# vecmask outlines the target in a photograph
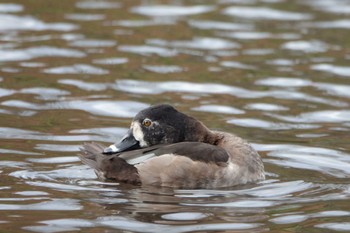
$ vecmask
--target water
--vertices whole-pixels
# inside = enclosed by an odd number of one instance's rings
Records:
[[[0,226],[3,232],[123,232],[350,232],[350,149],[349,145],[350,113],[350,72],[349,59],[350,0],[317,0],[297,1],[275,0],[163,1],[31,1],[17,0],[0,4]],[[132,117],[140,110],[154,103],[169,103],[202,121],[211,128],[231,132],[249,140],[262,156],[266,169],[267,180],[257,184],[210,190],[184,190],[105,183],[98,180],[93,172],[78,160],[77,155],[82,142],[96,141],[107,145],[119,139],[126,132]]]

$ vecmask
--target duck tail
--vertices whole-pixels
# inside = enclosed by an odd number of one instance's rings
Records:
[[[105,148],[101,145],[93,142],[89,143],[84,143],[82,147],[80,148],[80,152],[79,157],[82,162],[87,165],[96,170],[100,169],[98,167],[97,157],[102,155],[103,149]]]
[[[132,165],[127,163],[123,158],[118,157],[118,155],[105,155],[102,153],[104,148],[102,145],[93,142],[91,143],[84,143],[80,151],[79,157],[82,162],[87,165],[94,169],[96,174],[100,179],[110,181],[119,181],[132,184],[138,185],[142,184],[136,167]]]

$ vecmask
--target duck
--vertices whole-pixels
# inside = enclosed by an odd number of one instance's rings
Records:
[[[211,130],[200,121],[179,111],[169,104],[161,104],[151,106],[142,110],[133,118],[130,128],[120,141],[107,147],[94,142],[85,143],[80,149],[79,159],[94,170],[98,178],[105,181],[146,186],[160,186],[178,188],[220,188],[252,183],[256,183],[265,179],[264,165],[260,156],[257,152],[248,142],[237,135],[221,131]]]

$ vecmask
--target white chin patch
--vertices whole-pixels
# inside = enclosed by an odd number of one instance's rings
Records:
[[[131,130],[132,128],[134,138],[138,141],[141,147],[146,147],[149,145],[145,142],[144,138],[144,134],[143,134],[141,126],[139,122],[132,122],[131,126]]]

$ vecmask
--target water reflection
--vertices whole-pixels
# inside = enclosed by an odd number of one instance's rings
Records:
[[[336,75],[345,76],[350,76],[350,67],[336,66],[335,66],[331,64],[317,64],[312,66],[311,65],[311,69],[328,72]]]
[[[336,222],[332,223],[327,223],[321,224],[317,224],[316,227],[320,228],[324,228],[329,230],[342,231],[349,231],[350,227],[350,224],[347,222],[341,223]]]
[[[307,4],[315,8],[315,9],[324,11],[336,14],[350,14],[350,9],[349,5],[350,1],[348,0],[337,1],[337,4],[334,4],[334,2],[330,0],[322,0],[318,1],[312,0],[314,1],[310,1],[304,2]]]
[[[215,7],[211,6],[202,5],[192,6],[181,6],[161,5],[146,5],[142,6],[132,7],[131,12],[140,14],[152,17],[173,17],[177,16],[194,15],[209,12],[215,9]]]
[[[77,40],[73,41],[68,45],[75,47],[85,47],[83,48],[90,47],[112,47],[116,45],[116,42],[112,40],[91,40],[84,39],[86,40]]]
[[[6,3],[1,3],[0,6],[0,12],[21,12],[23,10],[23,6],[18,4]]]
[[[84,101],[82,100],[64,101],[53,103],[49,103],[45,105],[41,105],[27,102],[23,101],[9,100],[11,101],[6,101],[2,103],[2,105],[20,108],[25,108],[35,110],[65,109],[76,109],[89,112],[93,114],[108,116],[122,117],[131,118],[142,109],[148,107],[149,105],[142,103],[130,101],[110,101],[96,100]]]
[[[169,73],[173,73],[182,72],[184,69],[178,66],[156,66],[146,65],[142,67],[149,71],[157,73],[165,73],[163,74]]]
[[[192,109],[192,110],[199,111],[210,112],[215,113],[232,114],[241,114],[245,113],[244,111],[233,107],[228,106],[216,105],[201,105],[201,106],[193,108]]]
[[[159,39],[155,39],[149,40],[147,42],[154,45],[165,46],[184,48],[196,49],[209,50],[213,50],[230,49],[239,47],[239,44],[225,40],[217,38],[201,37],[197,37],[190,41],[167,41]]]
[[[80,21],[90,21],[101,20],[105,19],[105,16],[102,14],[79,14],[75,13],[77,14],[67,14],[65,17],[66,19]]]
[[[149,55],[156,54],[160,56],[169,57],[178,55],[177,54],[177,52],[175,50],[158,47],[154,46],[150,46],[144,45],[145,46],[129,45],[124,45],[118,47],[119,50],[125,52],[134,53],[142,55]]]
[[[6,14],[0,14],[0,31],[21,30],[26,30],[41,31],[48,30],[67,31],[71,31],[78,28],[77,27],[77,26],[73,24],[67,23],[45,23],[35,18],[28,16],[18,16]]]
[[[110,65],[114,65],[123,64],[128,62],[128,58],[124,58],[120,57],[121,58],[115,57],[117,58],[109,58],[97,59],[93,60],[93,63],[98,64]]]
[[[270,20],[307,20],[312,18],[311,14],[283,11],[265,7],[250,7],[232,6],[234,7],[229,7],[225,9],[224,9],[223,13],[228,15],[233,16],[251,19]]]
[[[302,51],[308,53],[312,53],[325,52],[327,51],[329,46],[323,42],[315,40],[313,41],[291,41],[286,43],[282,45],[282,48],[290,50]]]
[[[32,210],[47,211],[70,211],[83,209],[81,205],[79,205],[78,201],[70,199],[53,199],[49,201],[45,201],[33,204],[26,204],[22,205],[18,204],[0,204],[0,210],[29,210],[34,211]]]
[[[84,53],[76,50],[59,48],[45,46],[41,46],[39,47],[35,47],[19,50],[0,50],[1,56],[0,61],[6,62],[7,61],[17,61],[30,60],[35,58],[46,57],[84,57],[85,55]]]
[[[84,74],[102,75],[110,73],[108,72],[110,71],[100,68],[85,64],[76,64],[72,66],[64,66],[60,67],[48,68],[43,70],[44,73],[55,74]]]
[[[350,27],[350,20],[344,19],[344,20],[326,21],[311,23],[306,23],[302,25],[306,26],[319,28],[328,29],[334,28],[343,29],[349,29]]]
[[[95,2],[97,1],[79,1],[76,3],[76,7],[84,9],[104,9],[117,8],[121,7],[121,4],[117,2],[101,1]]]
[[[334,106],[347,106],[346,102],[340,102],[324,98],[320,98],[308,95],[298,92],[295,90],[287,91],[289,90],[282,90],[260,91],[249,90],[238,87],[212,83],[206,83],[176,82],[172,81],[164,82],[150,82],[131,80],[117,80],[114,87],[116,90],[142,94],[160,94],[166,92],[184,92],[195,93],[218,94],[226,94],[243,98],[260,98],[269,96],[275,98],[295,100],[301,100],[319,103],[322,103]]]

